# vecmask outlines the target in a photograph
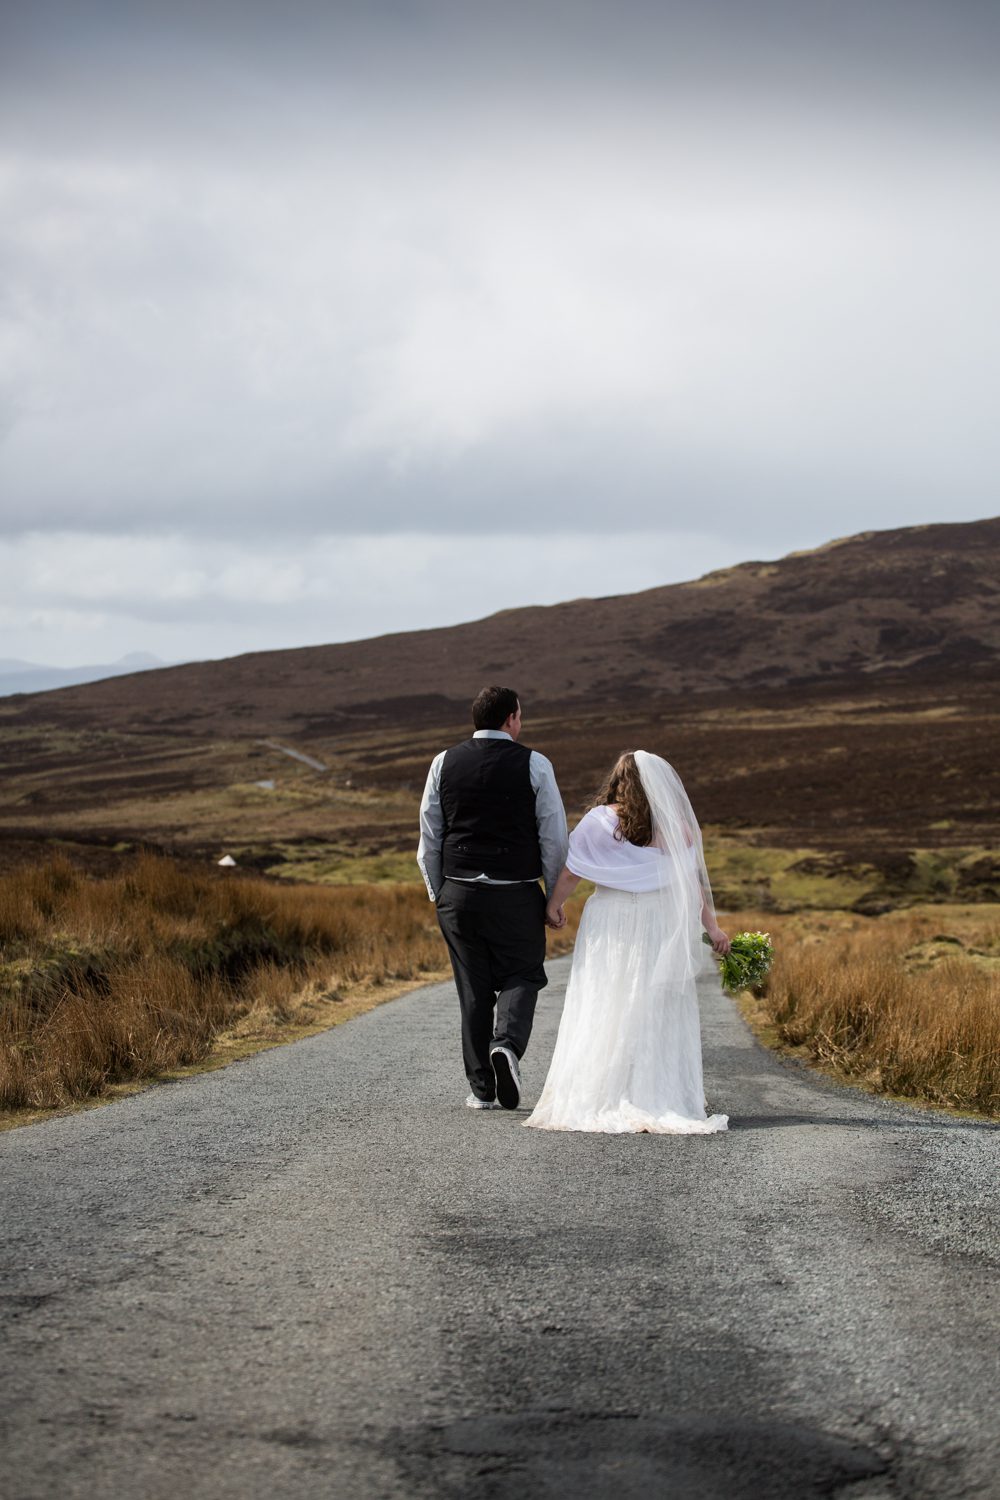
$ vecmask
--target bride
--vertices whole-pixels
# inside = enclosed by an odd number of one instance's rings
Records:
[[[585,877],[598,887],[583,909],[555,1050],[539,1101],[524,1125],[539,1129],[602,1132],[709,1133],[728,1129],[728,1116],[706,1114],[696,982],[707,953],[701,937],[704,927],[717,954],[729,951],[729,939],[716,923],[698,824],[679,777],[668,762],[642,750],[622,754],[597,798],[570,838],[567,862],[550,897],[546,916],[550,926],[565,926],[564,900]]]

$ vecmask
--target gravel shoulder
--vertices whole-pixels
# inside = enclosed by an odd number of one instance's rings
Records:
[[[525,1112],[474,1113],[464,1109],[455,994],[450,983],[415,992],[321,1035],[94,1110],[0,1136],[0,1313],[4,1500],[118,1496],[254,1497],[650,1497],[996,1497],[1000,1491],[1000,1281],[1000,1128],[894,1105],[821,1079],[763,1050],[712,980],[702,994],[708,1102],[731,1117],[730,1133],[712,1137],[593,1137],[519,1129],[540,1088],[555,1034],[569,959],[553,961],[526,1063]]]

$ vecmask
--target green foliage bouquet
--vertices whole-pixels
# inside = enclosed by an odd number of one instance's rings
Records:
[[[720,975],[723,988],[733,994],[759,986],[767,976],[773,958],[774,950],[769,933],[744,931],[737,934],[731,939],[731,947],[728,954],[720,955]],[[702,941],[711,946],[711,938],[704,932]]]

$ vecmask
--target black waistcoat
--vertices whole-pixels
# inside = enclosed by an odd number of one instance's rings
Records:
[[[440,795],[445,827],[442,851],[444,876],[473,877],[482,873],[499,880],[533,880],[541,876],[541,855],[535,816],[535,795],[530,782],[530,750],[508,739],[474,738],[446,751],[440,779]]]

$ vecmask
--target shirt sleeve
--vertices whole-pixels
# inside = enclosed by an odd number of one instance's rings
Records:
[[[420,808],[420,836],[417,853],[417,862],[423,876],[430,900],[435,902],[443,884],[442,851],[445,823],[440,797],[440,780],[445,751],[441,752],[432,762],[428,772]]]
[[[552,765],[546,757],[538,752],[532,750],[529,765],[531,783],[536,795],[535,804],[536,818],[542,861],[543,878],[547,894],[551,895],[566,860],[568,841],[566,815]]]

